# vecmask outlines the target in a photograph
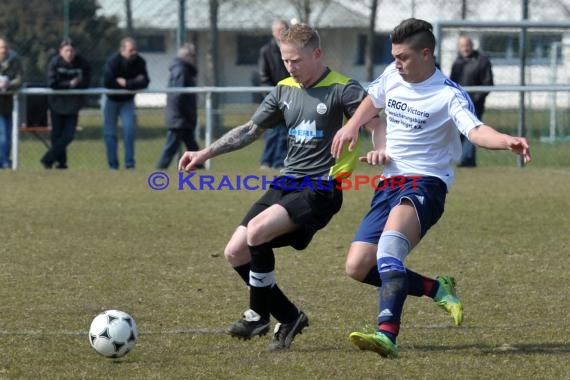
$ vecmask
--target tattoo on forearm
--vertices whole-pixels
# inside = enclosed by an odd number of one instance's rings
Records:
[[[214,156],[236,150],[248,145],[260,137],[265,130],[261,128],[250,120],[247,123],[234,128],[225,134],[210,146],[211,156]]]

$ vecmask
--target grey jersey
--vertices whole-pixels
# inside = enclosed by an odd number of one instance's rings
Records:
[[[342,127],[345,117],[350,118],[366,95],[365,91],[358,82],[337,72],[328,69],[325,73],[315,84],[308,88],[303,87],[291,78],[284,79],[267,95],[252,117],[253,122],[263,128],[272,128],[284,120],[288,133],[288,145],[285,167],[281,172],[285,175],[299,177],[308,176],[313,178],[330,175],[334,176],[340,172],[352,172],[358,153],[357,148],[350,154],[345,150],[339,159],[335,160],[330,152],[333,138],[336,132]]]

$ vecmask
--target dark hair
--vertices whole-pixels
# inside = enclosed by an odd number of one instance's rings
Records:
[[[64,47],[69,46],[73,48],[75,47],[71,39],[69,38],[64,38],[61,42],[59,46],[60,49]]]
[[[393,44],[408,44],[412,50],[420,50],[426,48],[430,49],[433,53],[435,49],[435,38],[433,34],[433,26],[428,22],[420,19],[410,18],[403,21],[395,27],[390,35]]]

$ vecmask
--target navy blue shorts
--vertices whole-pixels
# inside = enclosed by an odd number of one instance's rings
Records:
[[[390,212],[395,207],[399,205],[404,198],[410,200],[414,205],[420,224],[422,238],[427,232],[439,219],[443,213],[447,190],[446,184],[440,179],[436,177],[423,176],[420,178],[414,177],[414,179],[408,178],[404,181],[398,182],[402,185],[391,186],[390,178],[380,181],[377,186],[380,189],[376,190],[373,196],[370,209],[362,221],[352,242],[366,242],[372,244],[377,245],[386,223]]]

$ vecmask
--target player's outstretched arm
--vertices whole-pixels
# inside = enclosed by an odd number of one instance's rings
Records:
[[[530,152],[530,148],[526,138],[513,136],[499,132],[487,125],[483,124],[471,130],[469,134],[469,140],[476,145],[485,148],[495,150],[509,150],[522,157],[525,164],[530,163],[532,159]]]
[[[234,128],[229,131],[209,146],[199,151],[188,151],[184,153],[179,162],[178,171],[192,171],[209,159],[222,154],[237,150],[250,144],[261,136],[265,130],[250,120],[247,123]]]
[[[361,126],[366,124],[371,121],[371,119],[378,115],[378,109],[373,104],[369,96],[367,96],[361,103],[352,117],[348,121],[334,136],[331,148],[331,154],[336,158],[340,157],[344,144],[349,143],[348,150],[352,151],[358,139],[358,133]]]

